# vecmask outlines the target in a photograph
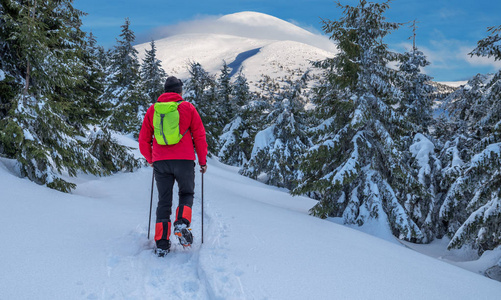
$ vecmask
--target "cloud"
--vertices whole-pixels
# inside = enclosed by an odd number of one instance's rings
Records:
[[[423,52],[426,57],[431,64],[421,70],[422,72],[434,77],[437,80],[463,80],[468,79],[478,73],[488,73],[495,72],[501,69],[501,61],[496,61],[492,58],[472,56],[468,55],[475,47],[475,45],[471,45],[467,42],[454,39],[448,39],[437,33],[437,39],[429,41],[426,46],[418,46],[419,50]],[[397,47],[403,51],[408,51],[413,47],[409,42],[397,44]]]
[[[470,56],[469,53],[476,47],[472,46],[474,47],[462,47],[459,52],[458,54],[458,58],[463,59],[470,65],[473,66],[484,66],[491,67],[493,72],[501,69],[501,61],[495,61],[493,57],[487,58],[489,57]]]
[[[244,12],[231,15],[221,16],[199,16],[197,19],[168,26],[158,27],[147,33],[138,35],[137,41],[140,43],[148,42],[152,39],[156,40],[175,35],[199,33],[231,35],[257,39],[284,40],[290,40],[300,42],[318,47],[327,51],[335,51],[335,45],[326,37],[312,32],[293,24],[265,14],[250,12]]]

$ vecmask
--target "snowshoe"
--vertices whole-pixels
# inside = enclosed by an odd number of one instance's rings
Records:
[[[166,249],[166,250],[158,248],[156,249],[155,250],[155,254],[159,257],[165,257],[170,251],[170,249]]]
[[[170,251],[170,248],[171,244],[169,240],[160,240],[156,242],[157,246],[155,249],[155,254],[159,257],[163,257],[167,255]]]
[[[186,247],[190,247],[193,242],[193,236],[191,232],[191,228],[187,228],[186,224],[177,224],[174,229],[174,233],[178,238],[181,245],[186,248]]]

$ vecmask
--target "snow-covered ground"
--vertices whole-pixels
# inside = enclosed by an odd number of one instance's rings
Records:
[[[195,243],[191,249],[185,250],[174,242],[173,251],[165,258],[158,258],[152,253],[153,241],[147,239],[148,218],[152,169],[146,167],[134,173],[125,173],[103,178],[85,175],[73,179],[79,185],[73,194],[64,194],[16,177],[12,161],[0,159],[0,299],[276,299],[498,299],[501,292],[501,283],[411,250],[387,235],[385,240],[336,223],[309,216],[307,211],[316,202],[304,197],[292,197],[287,192],[238,175],[237,170],[209,159],[209,169],[204,177],[205,201],[204,245],[201,244],[200,190],[201,176],[197,176],[197,187],[192,228],[195,235]],[[380,235],[388,229],[376,223],[372,233]],[[421,253],[442,247],[432,244],[433,248],[422,246]],[[429,255],[445,255],[437,252]]]

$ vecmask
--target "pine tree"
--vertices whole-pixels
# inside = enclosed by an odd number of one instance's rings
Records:
[[[76,185],[62,179],[60,174],[65,171],[72,177],[79,171],[97,174],[106,173],[98,160],[89,152],[86,140],[89,126],[96,124],[103,115],[102,107],[96,98],[100,91],[99,74],[92,63],[93,59],[88,51],[84,32],[80,30],[82,12],[73,8],[70,1],[56,1],[43,2],[35,1],[2,1],[1,6],[0,31],[2,52],[0,56],[1,68],[5,76],[0,85],[2,92],[2,101],[0,125],[0,152],[2,156],[15,159],[21,176],[26,176],[33,181],[61,191],[69,192]]]
[[[263,101],[256,99],[250,91],[245,75],[240,70],[233,84],[232,93],[232,109],[235,113],[231,121],[224,128],[219,140],[221,147],[217,155],[223,163],[235,166],[241,166],[250,159],[253,147],[254,138],[258,131],[261,118],[261,114],[265,105]]]
[[[254,142],[251,158],[241,169],[240,173],[246,176],[257,179],[263,174],[266,174],[264,182],[273,185],[290,189],[295,187],[298,175],[298,171],[297,167],[301,157],[310,143],[306,131],[304,106],[305,102],[302,92],[307,83],[307,74],[296,81],[289,81],[286,90],[273,97],[276,100],[266,118],[266,125],[264,129],[257,133]]]
[[[146,54],[141,67],[141,79],[143,87],[146,93],[149,97],[150,103],[154,103],[163,92],[164,88],[163,86],[167,76],[165,72],[161,66],[161,62],[156,56],[156,49],[155,42],[152,40],[150,44],[152,49],[146,50]]]
[[[106,59],[104,48],[97,45],[95,37],[91,33],[88,38],[88,42],[85,53],[86,61],[89,65],[87,74],[89,83],[93,88],[91,93],[94,97],[94,102],[88,101],[92,104],[89,111],[92,116],[89,123],[92,125],[89,130],[84,131],[87,138],[84,145],[88,150],[99,162],[104,174],[114,173],[120,171],[133,171],[142,165],[141,161],[135,158],[128,147],[119,144],[117,140],[112,137],[112,132],[105,126],[101,126],[110,115],[112,111],[109,103],[100,98],[104,91],[104,86],[106,67]]]
[[[198,62],[192,62],[189,66],[190,78],[184,88],[184,99],[192,103],[197,109],[203,122],[206,131],[209,155],[216,153],[219,146],[217,138],[222,129],[222,125],[219,123],[218,116],[219,115],[218,110],[219,110],[216,92],[216,82],[213,76],[203,69],[203,68]]]
[[[400,140],[414,126],[393,108],[402,98],[402,93],[398,88],[398,72],[387,66],[388,62],[397,60],[399,55],[388,50],[383,38],[401,25],[385,21],[384,13],[389,7],[389,2],[379,3],[372,3],[362,0],[357,7],[337,5],[344,9],[343,16],[337,21],[324,20],[324,30],[338,45],[340,52],[336,57],[315,64],[325,70],[325,83],[316,89],[315,103],[318,107],[319,113],[324,115],[324,121],[314,133],[315,145],[307,153],[301,165],[303,177],[298,179],[302,182],[292,193],[296,194],[310,193],[320,199],[319,203],[310,211],[319,217],[342,216],[346,223],[363,224],[373,219],[387,220],[393,232],[397,237],[412,241],[427,241],[432,234],[419,228],[427,214],[421,213],[422,219],[412,219],[405,207],[409,195],[413,197],[413,201],[429,201],[430,196],[403,161],[405,146]]]
[[[146,95],[143,89],[139,71],[140,65],[137,57],[138,51],[132,46],[135,39],[134,33],[130,28],[130,20],[127,18],[124,25],[121,26],[122,30],[120,37],[121,39],[117,40],[117,44],[112,51],[108,66],[105,92],[103,96],[103,101],[109,102],[112,107],[112,112],[108,121],[111,129],[127,134],[132,133],[137,137],[145,114],[150,104],[148,95]]]
[[[3,155],[17,159],[21,175],[41,184],[64,191],[68,191],[75,186],[60,178],[56,173],[66,170],[73,176],[79,168],[94,173],[99,172],[90,155],[82,150],[77,139],[78,129],[71,125],[65,117],[71,109],[79,110],[86,109],[72,106],[73,99],[68,99],[67,95],[72,93],[83,76],[84,64],[79,56],[83,46],[84,33],[79,29],[81,12],[72,8],[69,0],[43,5],[35,1],[4,1],[2,5],[2,17],[4,49],[2,56],[12,61],[6,69],[10,82],[10,97],[1,100],[8,103],[8,109],[4,111],[5,116],[1,121],[2,131],[0,135]]]
[[[492,250],[501,244],[501,176],[501,70],[495,74],[489,75],[478,75],[469,81],[467,85],[449,96],[445,101],[445,107],[450,113],[451,123],[458,124],[452,141],[448,141],[446,145],[454,144],[461,140],[465,141],[457,151],[461,156],[460,165],[451,171],[444,169],[456,175],[444,185],[447,189],[440,211],[440,221],[445,227],[445,231],[452,239],[448,248],[458,248],[467,245],[477,248],[480,255],[487,250]],[[479,41],[477,46],[470,55],[492,57],[496,60],[501,59],[501,55],[499,51],[501,44],[500,27],[489,27],[490,36]]]
[[[398,85],[402,93],[402,97],[397,109],[412,126],[412,130],[401,136],[403,157],[402,163],[408,166],[415,177],[419,181],[421,189],[418,193],[410,193],[405,196],[404,206],[408,215],[419,224],[422,231],[427,233],[428,241],[436,234],[437,215],[436,217],[437,204],[436,197],[438,188],[437,181],[441,174],[441,162],[435,153],[438,148],[435,140],[429,134],[429,128],[432,124],[432,96],[435,90],[430,84],[432,77],[422,73],[420,69],[426,67],[429,63],[423,53],[417,49],[416,40],[417,21],[413,21],[411,27],[413,32],[412,41],[412,49],[400,56]]]
[[[218,121],[223,125],[222,128],[231,120],[234,114],[234,106],[232,102],[232,87],[230,75],[230,70],[225,61],[224,60],[220,75],[217,81],[217,94],[216,98],[218,102],[219,110]]]
[[[414,124],[419,126],[415,131],[427,133],[432,117],[431,107],[432,109],[432,100],[431,96],[435,89],[429,83],[433,79],[425,74],[421,73],[421,69],[430,64],[423,53],[419,51],[416,45],[416,21],[413,21],[413,38],[413,44],[412,48],[409,52],[405,52],[400,58],[400,63],[399,67],[401,79],[400,88],[404,94],[400,103],[399,111]]]

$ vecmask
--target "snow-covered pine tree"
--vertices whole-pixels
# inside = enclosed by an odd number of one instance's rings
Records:
[[[149,97],[150,104],[156,102],[159,96],[163,93],[164,89],[164,84],[167,77],[165,72],[161,66],[161,61],[157,58],[156,53],[156,47],[153,39],[150,44],[151,48],[150,50],[146,50],[146,53],[141,66],[140,72],[142,85],[145,92]]]
[[[109,115],[108,104],[101,101],[95,101],[102,95],[104,88],[105,70],[97,58],[102,47],[98,46],[95,36],[92,33],[88,35],[82,48],[81,57],[86,70],[83,74],[85,80],[76,84],[76,88],[67,96],[74,99],[75,106],[79,107],[79,109],[73,109],[69,111],[69,121],[80,128],[82,136],[86,134],[87,125],[98,125]]]
[[[413,42],[412,49],[401,56],[399,66],[401,83],[400,88],[403,94],[400,104],[399,111],[414,124],[418,125],[417,132],[427,133],[432,117],[432,100],[431,96],[435,88],[429,84],[433,78],[421,72],[421,68],[427,67],[430,63],[422,51],[420,51],[416,45],[416,21],[414,21],[411,27],[413,28]]]
[[[217,116],[221,115],[220,108],[221,110],[220,103],[217,98],[216,91],[216,81],[214,77],[205,70],[203,68],[200,63],[196,62],[189,63],[189,69],[190,77],[183,89],[183,96],[185,100],[191,102],[197,109],[203,122],[206,131],[209,155],[212,155],[217,152],[219,145],[217,137],[219,136],[223,126]]]
[[[239,71],[232,88],[232,104],[234,115],[232,119],[224,128],[219,140],[221,146],[218,155],[221,161],[227,164],[235,166],[241,166],[250,159],[253,147],[254,138],[258,130],[262,112],[264,106],[264,101],[259,100],[250,92],[246,77],[241,71]]]
[[[413,220],[405,206],[408,196],[418,194],[420,198],[427,197],[427,191],[413,175],[411,170],[403,161],[403,150],[406,150],[400,139],[414,127],[394,107],[402,97],[402,93],[397,86],[397,71],[387,67],[388,62],[397,60],[399,55],[388,50],[383,38],[392,31],[398,28],[400,24],[387,22],[383,14],[389,7],[389,1],[381,3],[371,3],[361,0],[356,7],[339,5],[343,10],[343,16],[337,21],[324,20],[324,30],[338,44],[339,54],[335,57],[315,64],[325,70],[325,84],[316,89],[315,103],[325,118],[314,134],[316,145],[309,150],[300,166],[304,174],[300,179],[302,183],[292,192],[296,194],[311,193],[321,200],[310,212],[319,217],[343,217],[344,222],[361,225],[375,218],[389,223],[394,235],[402,239],[421,242],[427,241],[431,234],[420,229],[421,220]],[[422,213],[424,221],[426,215]]]
[[[219,109],[220,115],[218,115],[218,119],[219,123],[223,125],[221,129],[231,120],[234,114],[234,105],[232,105],[232,87],[230,75],[230,69],[224,60],[221,72],[216,83],[217,85],[216,98],[219,104]]]
[[[2,156],[18,160],[19,173],[38,183],[66,192],[70,191],[75,185],[62,179],[59,174],[66,172],[71,176],[81,171],[99,174],[102,170],[98,161],[87,149],[83,132],[87,126],[96,122],[95,112],[99,117],[100,106],[95,97],[99,84],[91,79],[93,69],[85,49],[85,33],[80,30],[82,12],[73,8],[70,0],[44,2],[34,1],[2,1],[1,5],[0,38],[2,50],[0,56],[1,68],[3,75],[1,89],[8,91],[0,96],[2,100],[2,117],[0,121],[0,152]]]
[[[465,139],[469,144],[465,147],[461,167],[456,178],[449,187],[440,211],[441,222],[446,225],[446,231],[452,238],[448,248],[458,248],[467,245],[477,248],[480,255],[487,250],[492,250],[501,244],[501,95],[501,70],[495,74],[489,75],[478,75],[467,83],[465,87],[450,95],[446,102],[446,106],[451,116],[451,122],[461,121],[462,127],[454,140]],[[492,57],[496,60],[501,60],[501,26],[488,28],[492,35],[478,42],[477,48],[472,51],[471,55]]]
[[[93,126],[86,126],[83,133],[87,138],[85,145],[89,152],[99,161],[100,165],[103,169],[103,173],[107,174],[123,170],[132,171],[142,165],[141,161],[136,159],[128,147],[119,144],[112,136],[112,132],[106,127],[101,126],[104,122],[111,112],[109,102],[105,102],[98,98],[104,93],[105,69],[105,52],[102,46],[97,45],[95,37],[90,33],[87,45],[84,52],[84,56],[88,65],[88,70],[86,73],[87,81],[94,88],[88,92],[94,96],[94,102],[88,101],[91,105],[90,110],[92,117],[89,123]]]
[[[437,146],[434,139],[429,134],[429,128],[432,123],[432,96],[435,90],[430,84],[432,78],[420,70],[430,64],[424,54],[418,50],[416,43],[416,21],[413,21],[411,26],[413,33],[411,50],[400,56],[398,84],[402,97],[397,109],[413,127],[409,132],[401,137],[403,158],[402,163],[409,166],[422,186],[426,188],[427,194],[420,191],[416,193],[407,193],[404,206],[409,216],[419,224],[422,231],[426,231],[429,238],[436,234],[436,225],[437,221],[436,210],[437,177],[439,177],[441,169],[440,161],[435,153]]]
[[[256,179],[260,178],[265,183],[280,187],[291,189],[296,186],[296,180],[298,176],[298,165],[301,158],[306,149],[311,145],[308,137],[306,133],[305,114],[304,106],[306,101],[303,91],[307,84],[307,73],[299,79],[295,81],[289,80],[284,90],[278,94],[273,96],[273,103],[267,116],[264,120],[265,124],[265,128],[256,134],[250,160],[245,164],[240,171],[241,174]]]
[[[130,27],[130,21],[126,17],[120,36],[121,39],[117,39],[117,43],[112,50],[108,65],[105,92],[102,99],[110,103],[112,107],[111,115],[108,121],[110,128],[119,132],[127,134],[132,133],[137,137],[146,111],[151,104],[148,95],[143,91],[140,75],[140,65],[137,57],[138,51],[132,46],[136,36]]]

